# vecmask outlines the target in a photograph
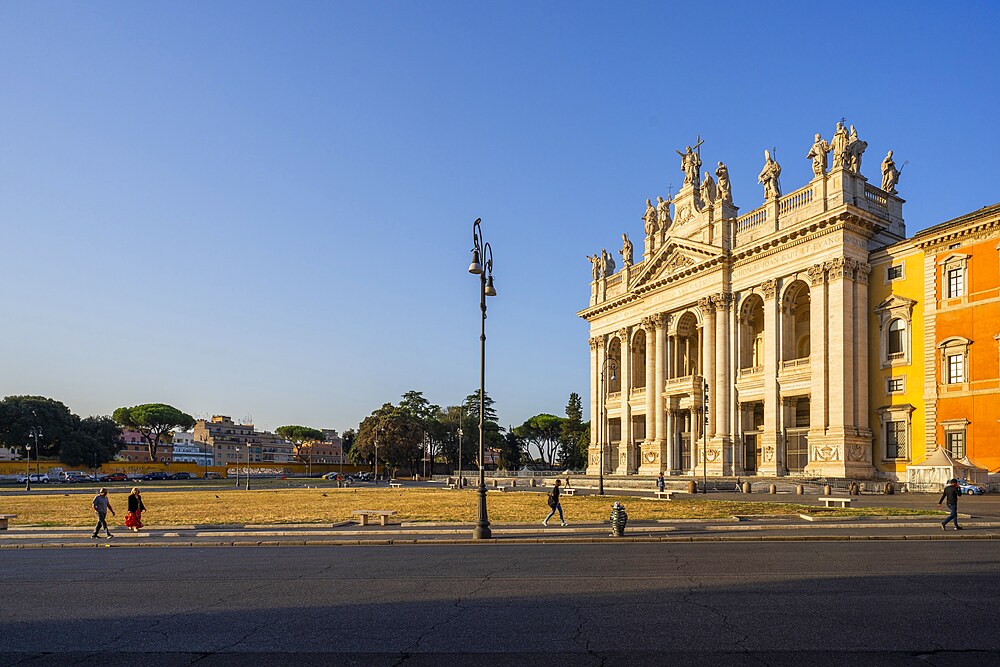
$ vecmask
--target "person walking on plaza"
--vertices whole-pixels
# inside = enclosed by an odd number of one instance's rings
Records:
[[[945,499],[949,511],[949,515],[941,524],[942,530],[946,530],[946,527],[949,521],[953,521],[955,525],[955,530],[963,530],[959,524],[957,515],[958,507],[958,499],[960,492],[958,480],[953,478],[944,489],[941,497],[938,502],[939,507]]]
[[[138,487],[133,487],[128,498],[128,511],[125,521],[125,525],[131,530],[139,533],[139,529],[143,527],[141,520],[141,513],[146,509],[142,501],[140,491]]]
[[[551,511],[542,523],[545,527],[548,523],[558,509],[561,525],[566,526],[567,524],[564,518],[563,512],[560,501],[559,502],[561,479],[556,479],[553,487],[548,496],[547,501]]]
[[[665,484],[664,475],[662,471],[658,475],[656,482],[658,491],[662,493],[665,489]]]
[[[97,539],[102,526],[106,532],[106,537],[109,539],[113,537],[107,525],[106,517],[109,510],[114,517],[115,513],[111,505],[108,496],[108,492],[106,488],[101,488],[98,494],[94,499],[92,504],[93,508],[97,515],[98,519],[92,538]]]

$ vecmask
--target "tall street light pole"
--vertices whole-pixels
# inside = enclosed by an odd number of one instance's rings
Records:
[[[248,440],[247,447],[247,462],[246,481],[245,490],[250,490],[250,474],[251,452],[251,446]]]
[[[707,380],[703,384],[703,446],[702,450],[703,466],[703,491],[707,495],[707,433],[709,421],[708,413],[709,399],[709,386]]]
[[[25,491],[31,491],[30,476],[30,454],[32,447],[30,443],[26,445],[26,466]]]
[[[240,454],[240,449],[237,445],[236,450],[236,459],[235,463],[236,471],[236,487],[238,491],[239,485],[239,469],[240,459],[239,452]]]
[[[460,409],[460,417],[459,426],[457,430],[458,442],[458,489],[463,489],[462,458],[462,441],[463,431],[461,426],[464,415]]]
[[[487,315],[486,296],[497,296],[493,283],[492,268],[493,264],[492,249],[489,243],[482,240],[481,219],[477,218],[473,225],[473,235],[474,247],[472,251],[472,260],[468,270],[471,274],[480,276],[480,300],[481,320],[480,351],[479,460],[478,515],[473,539],[489,539],[491,535],[490,524],[487,513],[485,474],[485,441],[484,437],[485,385],[485,345],[486,341],[485,324]]]
[[[618,368],[618,360],[612,357],[608,357],[602,364],[600,379],[601,388],[599,388],[599,393],[602,403],[601,413],[599,417],[599,429],[603,426],[603,434],[599,439],[600,446],[599,479],[599,495],[604,495],[604,474],[605,446],[604,441],[608,435],[608,429],[607,402],[606,395],[607,385],[604,381],[605,373],[609,368],[611,372],[610,381],[616,380],[616,375]]]
[[[42,435],[41,427],[34,426],[29,429],[29,437],[34,439],[34,448],[36,452],[36,462],[38,461],[40,452],[38,440]],[[27,455],[28,463],[26,479],[26,485],[25,490],[30,492],[30,458],[31,444],[27,444]],[[34,416],[34,411],[31,412]],[[36,470],[38,467],[36,464]]]

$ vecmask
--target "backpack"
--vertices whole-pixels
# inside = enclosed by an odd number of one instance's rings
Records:
[[[548,506],[553,509],[555,509],[557,502],[555,494],[551,491],[548,495],[547,500]]]

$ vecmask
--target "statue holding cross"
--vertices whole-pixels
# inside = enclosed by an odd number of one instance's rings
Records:
[[[700,174],[700,170],[702,163],[700,156],[700,146],[704,143],[698,135],[697,142],[694,146],[687,146],[684,153],[674,149],[681,158],[681,169],[685,174],[683,185],[692,185],[697,188],[699,183]]]

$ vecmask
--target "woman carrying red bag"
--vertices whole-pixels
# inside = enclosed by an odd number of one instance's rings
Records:
[[[145,509],[141,497],[139,487],[133,487],[128,498],[128,512],[125,519],[125,526],[136,533],[143,525],[141,522],[141,514]]]

